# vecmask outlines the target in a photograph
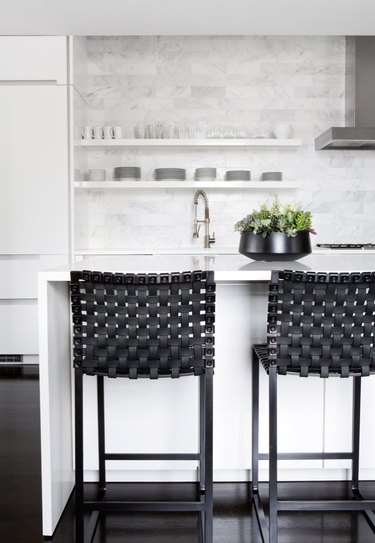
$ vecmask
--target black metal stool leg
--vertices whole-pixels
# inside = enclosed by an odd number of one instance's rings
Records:
[[[360,422],[361,400],[361,376],[353,376],[353,396],[352,419],[352,479],[351,486],[354,499],[363,500],[363,497],[360,492],[359,487],[359,461],[360,439]],[[371,529],[375,532],[375,517],[374,510],[364,510],[362,512]]]
[[[205,375],[201,375],[199,378],[199,456],[200,454],[199,463],[199,489],[202,494],[205,490],[205,404],[206,400],[205,395]]]
[[[277,501],[278,497],[277,486],[277,366],[270,366],[269,369],[269,543],[277,543],[278,535],[278,520]]]
[[[360,419],[361,397],[361,376],[353,376],[353,396],[352,419],[352,451],[353,455],[352,462],[352,491],[354,492],[359,490],[359,459],[360,437]]]
[[[259,451],[259,359],[256,353],[253,350],[252,363],[252,493],[258,493],[259,477],[259,461],[258,457]]]
[[[205,437],[205,508],[204,543],[212,543],[213,539],[213,466],[213,367],[206,367],[205,374],[205,410],[206,414]]]
[[[82,370],[76,368],[75,371],[75,498],[76,502],[75,515],[76,513],[75,529],[76,543],[83,543],[84,539],[84,530],[83,493],[83,377]]]
[[[105,426],[104,403],[104,383],[103,376],[97,376],[97,402],[98,424],[98,445],[99,467],[99,489],[104,491],[106,487],[105,455]]]

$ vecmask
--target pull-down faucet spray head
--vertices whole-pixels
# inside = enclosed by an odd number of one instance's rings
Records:
[[[194,198],[194,204],[195,208],[193,238],[199,238],[199,232],[202,222],[205,226],[204,248],[210,248],[210,244],[215,242],[215,234],[211,238],[209,231],[209,225],[210,221],[209,212],[209,206],[207,194],[202,190],[200,189],[195,192]],[[205,208],[204,211],[204,220],[198,220],[197,216],[199,197],[201,196],[203,199]]]

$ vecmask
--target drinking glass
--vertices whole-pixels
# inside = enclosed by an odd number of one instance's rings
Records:
[[[157,136],[157,125],[154,123],[146,125],[147,127],[147,135],[146,137],[150,139],[155,139]]]
[[[134,125],[134,137],[137,139],[143,139],[147,137],[146,134],[145,125],[141,123]]]

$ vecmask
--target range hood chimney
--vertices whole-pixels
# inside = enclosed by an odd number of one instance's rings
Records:
[[[346,37],[346,62],[345,85],[345,127],[331,127],[315,139],[315,150],[341,150],[346,149],[375,150],[375,36],[362,36],[360,37]]]

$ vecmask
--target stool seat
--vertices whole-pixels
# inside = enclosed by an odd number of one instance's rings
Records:
[[[306,511],[361,510],[371,528],[375,531],[375,500],[362,498],[359,488],[360,418],[361,402],[361,379],[375,373],[375,272],[343,273],[306,272],[286,270],[273,272],[269,286],[267,326],[267,343],[253,345],[252,376],[252,500],[263,541],[269,543],[278,543],[278,512],[283,511]],[[302,377],[317,376],[323,378],[334,376],[353,379],[352,432],[352,447],[350,451],[331,452],[277,453],[277,419],[278,409],[277,387],[278,379],[288,374],[293,374]],[[350,459],[352,466],[352,500],[278,500],[278,459],[300,460],[313,459]],[[269,452],[259,453],[259,368],[260,364],[268,374],[269,402]],[[259,462],[263,460],[269,460],[269,517],[267,522],[259,492]],[[296,380],[293,386],[299,386]]]
[[[277,366],[277,371],[278,375],[295,374],[301,377],[316,376],[325,378],[336,376],[342,377],[342,365],[335,366],[334,364],[328,364],[328,372],[325,367],[320,362],[314,366],[309,359],[300,360],[300,361],[295,365],[287,365]],[[253,347],[255,353],[266,372],[269,373],[269,369],[268,344],[254,344]],[[348,376],[363,376],[372,375],[375,373],[375,369],[371,368],[369,372],[364,372],[363,365],[355,367],[353,363],[350,363],[350,370]],[[309,370],[306,372],[306,367]]]
[[[214,273],[210,271],[196,271],[154,274],[129,274],[85,270],[71,272],[71,295],[73,330],[73,358],[75,379],[76,533],[76,543],[90,543],[94,538],[100,515],[110,512],[145,511],[195,512],[199,514],[201,530],[200,538],[205,543],[212,543],[213,489],[212,475],[213,441],[213,397],[215,290]],[[199,379],[199,451],[191,453],[147,453],[105,452],[105,399],[104,378],[152,379],[167,378],[174,380],[192,375]],[[192,501],[150,501],[108,500],[105,494],[106,484],[106,462],[122,460],[196,461],[199,468],[199,481],[197,485],[197,499]],[[99,500],[87,500],[84,495],[83,406],[83,375],[96,378],[97,385],[98,450],[99,464]],[[132,414],[119,409],[118,429],[126,426],[126,418]],[[91,512],[90,520],[85,527],[84,511]],[[141,397],[142,404],[147,403],[147,398]]]

